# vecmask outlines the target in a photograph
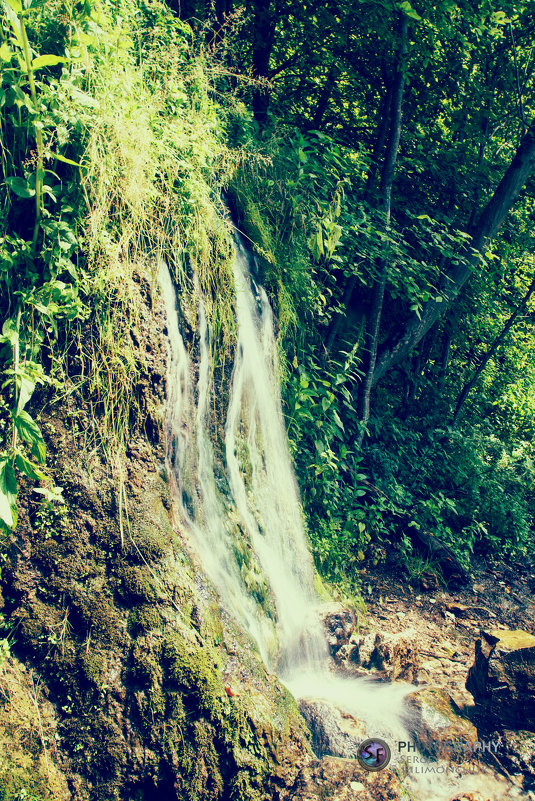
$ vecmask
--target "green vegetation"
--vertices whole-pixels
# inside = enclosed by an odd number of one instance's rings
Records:
[[[358,569],[385,559],[392,544],[413,577],[428,567],[442,573],[432,554],[420,552],[412,531],[430,532],[452,549],[462,568],[481,557],[530,557],[533,551],[533,331],[533,171],[535,160],[534,96],[531,69],[532,8],[526,4],[422,3],[364,2],[356,16],[350,4],[280,3],[265,9],[256,3],[245,25],[253,47],[234,52],[235,61],[269,84],[258,83],[249,90],[253,114],[235,121],[232,142],[249,142],[263,158],[238,170],[231,186],[242,226],[257,247],[278,313],[288,429],[316,562],[323,575],[351,590],[358,586]],[[267,34],[255,40],[254,30]]]
[[[1,0],[0,33],[0,313],[3,325],[0,340],[0,532],[5,538],[7,601],[22,656],[38,661],[61,711],[65,746],[75,771],[96,782],[94,798],[120,798],[127,771],[123,730],[109,717],[107,692],[112,682],[140,736],[132,748],[150,748],[156,789],[167,791],[171,767],[183,777],[183,798],[261,798],[265,778],[277,760],[277,747],[295,732],[269,726],[271,707],[255,717],[251,704],[226,693],[218,649],[228,634],[210,598],[211,627],[196,620],[190,576],[166,561],[176,544],[161,497],[142,510],[141,494],[155,500],[136,473],[155,470],[151,456],[132,456],[141,433],[158,446],[163,402],[164,344],[152,331],[156,263],[165,258],[178,285],[184,337],[194,353],[198,292],[202,293],[210,326],[219,431],[223,427],[234,341],[232,250],[221,196],[223,192],[261,267],[277,319],[285,416],[314,558],[322,576],[348,593],[358,593],[359,573],[394,554],[413,581],[432,570],[448,581],[437,554],[421,552],[415,532],[434,534],[467,570],[479,558],[533,559],[535,392],[533,186],[535,161],[535,101],[532,71],[533,9],[527,2],[430,2],[282,0],[207,4],[153,0]],[[22,756],[4,798],[43,797],[40,747],[32,730],[34,749]],[[272,608],[269,589],[236,521],[232,534],[244,580],[267,612]],[[35,597],[23,594],[17,559],[30,552],[41,583]],[[143,799],[145,778],[137,774],[126,792]],[[65,492],[80,519],[60,507]],[[70,449],[80,465],[66,464],[61,454]],[[246,442],[238,455],[247,469]],[[0,782],[6,772],[0,752]]]
[[[123,455],[128,433],[144,416],[138,390],[146,358],[135,345],[143,293],[160,254],[172,265],[180,289],[186,325],[195,326],[194,273],[198,276],[213,331],[215,367],[231,360],[233,335],[229,241],[218,212],[220,187],[226,187],[235,216],[260,259],[278,318],[288,428],[318,566],[328,578],[354,585],[360,563],[382,559],[387,541],[400,540],[395,509],[402,507],[419,526],[430,528],[467,563],[473,554],[527,552],[532,527],[533,341],[530,323],[533,270],[530,187],[534,145],[530,41],[533,19],[527,4],[508,0],[499,7],[367,2],[357,21],[349,4],[218,5],[212,17],[192,3],[181,4],[179,17],[160,2],[82,3],[2,1],[2,128],[1,245],[3,399],[1,408],[0,523],[6,532],[17,523],[17,487],[21,476],[35,483],[48,504],[62,497],[45,468],[45,443],[31,401],[36,390],[60,403],[76,391],[91,403],[92,419],[85,433],[85,448],[104,448],[119,488],[121,518],[127,518]]]
[[[150,285],[157,257],[164,257],[174,269],[183,294],[185,311],[195,315],[186,298],[193,295],[193,277],[187,265],[194,264],[215,325],[221,327],[223,348],[231,335],[228,306],[231,287],[228,270],[229,246],[214,206],[219,184],[227,170],[231,152],[223,144],[222,125],[209,94],[208,69],[200,54],[195,58],[190,27],[171,17],[162,4],[104,3],[66,5],[61,2],[32,2],[24,5],[6,0],[2,20],[2,163],[0,260],[3,386],[2,422],[3,444],[0,459],[0,523],[6,531],[17,523],[17,473],[44,484],[39,491],[52,499],[62,493],[47,480],[44,441],[38,425],[25,409],[37,385],[50,385],[59,403],[75,391],[91,402],[93,420],[86,434],[85,449],[103,445],[120,486],[123,479],[122,463],[128,431],[141,421],[138,392],[145,358],[134,345],[139,326],[140,292]]]
[[[0,798],[4,801],[63,801],[68,795],[67,782],[58,767],[55,751],[55,735],[56,727],[51,707],[43,698],[36,677],[14,658],[3,652],[0,670]]]

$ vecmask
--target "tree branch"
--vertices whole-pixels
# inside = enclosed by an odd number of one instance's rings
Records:
[[[472,234],[471,247],[472,251],[464,263],[454,267],[442,282],[439,303],[434,299],[427,302],[424,306],[420,317],[413,315],[398,338],[380,354],[377,360],[372,383],[374,384],[383,377],[386,372],[401,362],[418,343],[431,327],[449,308],[471,275],[474,268],[480,260],[485,248],[495,235],[514,204],[517,200],[524,185],[535,169],[535,118],[522,141],[510,165],[491,198],[483,210]]]

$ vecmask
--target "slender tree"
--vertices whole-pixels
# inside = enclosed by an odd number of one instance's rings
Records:
[[[384,226],[387,231],[390,224],[392,186],[393,184],[401,134],[403,96],[405,83],[408,42],[408,17],[402,13],[398,22],[400,42],[397,67],[392,89],[391,100],[390,127],[380,186],[381,206],[384,216]],[[388,256],[384,256],[379,263],[379,274],[373,285],[371,305],[365,340],[365,348],[367,361],[364,381],[359,396],[359,409],[361,425],[358,442],[360,448],[368,421],[370,410],[370,397],[376,362],[380,327],[388,268]]]
[[[522,141],[510,165],[491,198],[483,210],[473,231],[471,241],[471,251],[463,262],[453,267],[445,277],[436,298],[427,301],[418,317],[415,313],[393,340],[385,346],[377,359],[372,380],[373,385],[384,376],[387,371],[401,362],[418,343],[431,327],[449,308],[470,277],[474,269],[480,262],[486,248],[497,232],[519,196],[526,182],[535,170],[535,118]]]
[[[458,398],[454,414],[452,420],[452,426],[455,427],[458,421],[460,414],[469,394],[474,387],[485,368],[505,338],[507,334],[514,324],[520,313],[525,310],[528,302],[535,290],[535,277],[534,277],[527,291],[522,299],[510,316],[500,332],[494,340],[481,360],[470,380],[465,384]]]

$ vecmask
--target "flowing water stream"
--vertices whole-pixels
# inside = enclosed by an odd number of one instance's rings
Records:
[[[320,600],[314,588],[314,570],[303,526],[297,486],[290,459],[280,402],[277,353],[271,309],[264,289],[252,278],[247,251],[236,235],[234,269],[237,338],[224,431],[219,421],[223,449],[218,452],[209,433],[218,429],[214,406],[210,331],[198,285],[198,334],[192,359],[181,336],[175,288],[165,263],[159,265],[159,281],[166,308],[169,343],[167,435],[169,468],[177,522],[190,538],[192,553],[197,554],[202,569],[214,585],[222,603],[253,639],[266,666],[279,675],[296,697],[323,698],[364,722],[368,733],[392,741],[410,738],[404,724],[404,697],[415,687],[399,684],[380,684],[336,676],[329,668],[329,655],[319,615]],[[421,780],[411,783],[411,793],[421,801],[439,801],[454,798],[452,780],[444,781],[442,790],[435,776],[430,787]],[[489,773],[480,776],[491,799],[509,799],[526,797]],[[477,777],[470,776],[467,786],[473,791]]]

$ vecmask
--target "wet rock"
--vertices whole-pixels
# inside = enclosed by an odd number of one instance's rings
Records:
[[[349,657],[356,664],[368,669],[381,672],[385,678],[392,680],[404,680],[410,682],[416,682],[421,665],[419,650],[414,636],[416,632],[412,629],[406,629],[402,632],[396,633],[372,633],[358,640],[358,658],[355,660],[355,655],[350,648],[355,638],[354,634],[347,647]]]
[[[515,729],[520,725],[527,730],[535,732],[535,636],[521,630],[511,631],[499,631],[482,632],[475,645],[475,662],[469,670],[466,687],[483,710],[488,719],[489,724],[495,726],[505,726],[510,729]]]
[[[320,758],[327,755],[346,758],[356,758],[359,744],[366,738],[365,727],[351,716],[343,713],[331,704],[324,701],[302,699],[299,704],[299,710],[309,726],[312,736],[311,743],[314,753]]]
[[[518,731],[504,730],[502,736],[503,745],[500,755],[500,760],[506,769],[512,773],[522,773],[525,779],[524,784],[526,789],[535,789],[535,734],[527,731]]]
[[[396,776],[388,769],[378,772],[368,772],[363,770],[355,760],[347,760],[324,757],[322,760],[310,763],[303,768],[298,775],[291,797],[292,801],[317,801],[325,799],[332,801],[395,801],[403,797],[402,787]]]
[[[449,695],[443,690],[436,688],[419,690],[408,695],[405,702],[407,707],[407,726],[422,752],[433,758],[444,758],[462,762],[476,750],[475,745],[478,740],[477,730],[471,722],[460,717],[458,709]]]
[[[331,603],[323,607],[321,611],[328,644],[332,656],[335,656],[339,649],[348,642],[355,628],[356,620],[354,612],[346,607],[338,603]]]

